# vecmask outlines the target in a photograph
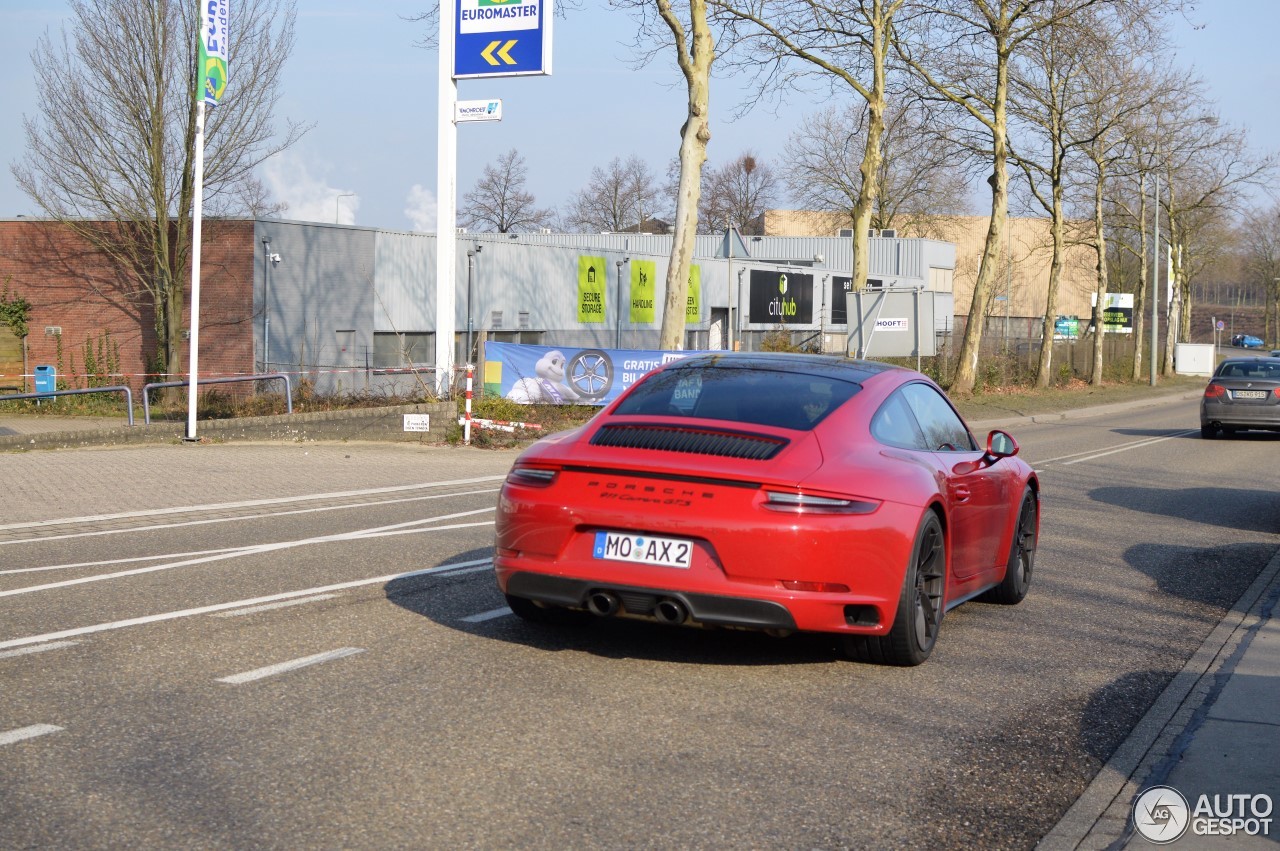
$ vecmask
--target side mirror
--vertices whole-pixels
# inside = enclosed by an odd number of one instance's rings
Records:
[[[1015,439],[1009,434],[1002,430],[992,430],[988,436],[986,454],[992,461],[1017,455],[1019,451],[1019,447]]]

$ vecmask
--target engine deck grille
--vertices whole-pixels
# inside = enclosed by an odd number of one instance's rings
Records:
[[[604,425],[591,440],[592,445],[719,456],[755,460],[769,460],[789,443],[786,439],[757,434],[679,427],[628,424]]]

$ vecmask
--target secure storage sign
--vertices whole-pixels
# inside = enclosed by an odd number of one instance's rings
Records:
[[[551,74],[551,44],[552,0],[455,0],[457,6],[454,54],[454,78],[469,78]]]

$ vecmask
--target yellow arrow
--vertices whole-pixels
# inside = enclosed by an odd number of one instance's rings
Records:
[[[500,62],[492,56],[496,48],[502,43],[502,48],[497,50],[497,56],[506,64],[513,65],[518,62],[509,55],[509,51],[517,44],[518,40],[509,40],[504,44],[499,40],[490,43],[481,51],[481,55],[489,65],[497,66]]]

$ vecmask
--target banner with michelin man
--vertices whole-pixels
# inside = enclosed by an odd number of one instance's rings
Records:
[[[484,346],[483,391],[523,404],[554,404],[607,405],[648,371],[694,353],[686,351],[637,350],[558,347],[486,342]]]

